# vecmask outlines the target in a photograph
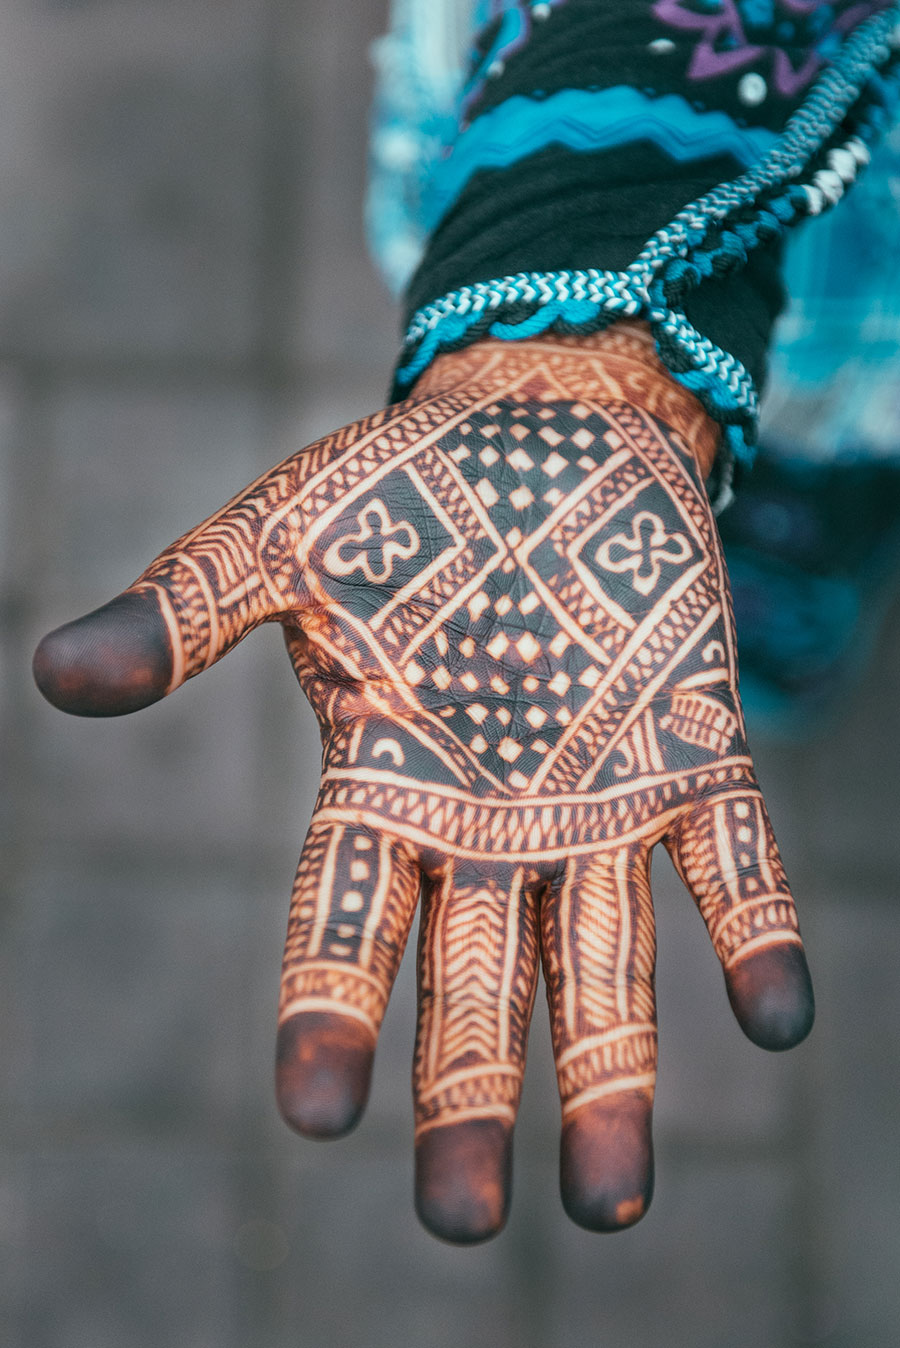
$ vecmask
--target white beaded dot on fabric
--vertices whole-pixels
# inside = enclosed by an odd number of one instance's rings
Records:
[[[743,462],[752,461],[759,398],[751,376],[739,359],[696,330],[683,309],[684,296],[719,266],[726,272],[743,263],[750,252],[806,217],[818,215],[841,198],[871,154],[868,142],[879,132],[879,111],[900,81],[898,70],[882,70],[888,64],[888,33],[899,29],[900,0],[887,12],[864,20],[845,41],[837,58],[823,72],[772,146],[745,174],[719,184],[684,208],[654,233],[624,272],[594,269],[520,273],[461,287],[418,309],[409,323],[395,385],[399,397],[440,350],[472,340],[484,331],[499,339],[519,340],[552,330],[590,330],[626,316],[648,320],[663,361],[724,427],[721,464],[734,454]],[[747,107],[761,102],[770,94],[765,78],[750,70],[739,80],[737,91]],[[853,112],[853,130],[836,144],[844,117]],[[658,53],[675,44],[664,38],[647,46]],[[523,317],[518,311],[524,304],[531,311]]]
[[[675,44],[673,40],[668,38],[656,38],[648,44],[648,50],[657,55],[663,55],[671,53],[675,50]]]
[[[868,146],[855,135],[845,142],[845,148],[852,154],[858,166],[865,166],[870,162],[871,156],[871,152]]]
[[[839,174],[831,169],[821,169],[813,175],[813,182],[825,196],[829,203],[834,204],[841,198],[844,192],[844,183]]]
[[[820,214],[825,208],[826,200],[822,192],[816,187],[809,184],[803,184],[803,190],[806,195],[808,203],[808,213],[814,216]]]
[[[857,168],[857,163],[852,153],[845,148],[835,148],[828,153],[827,160],[829,168],[836,172],[845,184],[852,182],[856,178]]]
[[[758,106],[764,101],[768,93],[768,87],[764,78],[756,72],[748,72],[740,80],[737,87],[738,98],[747,106]]]

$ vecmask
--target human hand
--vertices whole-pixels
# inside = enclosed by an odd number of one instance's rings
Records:
[[[651,1111],[656,1068],[655,945],[649,870],[651,849],[663,841],[699,906],[722,964],[732,1009],[751,1040],[773,1050],[799,1043],[812,1025],[812,993],[794,908],[744,738],[724,563],[695,455],[709,455],[712,433],[697,405],[657,367],[641,333],[617,330],[586,346],[563,340],[485,344],[440,360],[407,402],[350,426],[294,455],[165,552],[117,600],[44,638],[34,659],[37,684],[55,705],[79,715],[115,715],[149,705],[207,667],[263,621],[281,621],[295,672],[321,723],[323,779],[292,896],[279,1014],[277,1093],[285,1119],[310,1137],[340,1136],[356,1123],[367,1098],[375,1041],[421,891],[419,1013],[414,1070],[417,1211],[432,1232],[460,1243],[490,1236],[503,1224],[509,1197],[511,1145],[540,956],[546,980],[562,1108],[561,1187],[568,1214],[592,1230],[626,1227],[643,1215],[652,1193]]]

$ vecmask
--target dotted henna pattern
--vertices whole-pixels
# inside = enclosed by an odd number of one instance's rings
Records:
[[[779,1037],[742,1005],[744,975],[759,955],[784,963],[799,943],[796,915],[747,749],[739,699],[727,584],[713,519],[692,448],[710,434],[697,404],[655,368],[641,332],[625,328],[591,352],[564,339],[472,348],[437,362],[410,399],[320,441],[274,470],[156,561],[129,592],[156,596],[172,649],[171,687],[206,667],[261,621],[281,620],[296,674],[319,719],[323,745],[322,784],[293,891],[279,1015],[282,1026],[323,1025],[365,1057],[374,1043],[421,892],[420,1010],[414,1072],[417,1136],[423,1158],[450,1129],[477,1152],[492,1129],[507,1144],[519,1099],[539,958],[544,966],[565,1127],[623,1110],[645,1127],[655,1080],[654,924],[648,871],[652,847],[663,841],[697,900],[743,1024],[760,1043]],[[590,1220],[572,1197],[569,1211],[588,1225],[623,1225],[640,1215],[650,1194],[647,1177],[625,1186],[608,1214]],[[471,1238],[499,1225],[495,1202],[483,1231],[442,1224],[450,1238]],[[615,1160],[618,1134],[606,1127],[606,1144]],[[437,1179],[435,1205],[449,1202]]]

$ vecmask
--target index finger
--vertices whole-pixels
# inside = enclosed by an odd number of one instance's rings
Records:
[[[260,479],[205,522],[167,548],[128,589],[104,606],[47,634],[39,644],[33,662],[34,677],[42,694],[57,708],[81,716],[117,716],[152,704],[219,659],[257,625],[283,615],[300,601],[300,564],[298,558],[303,529],[289,462]]]

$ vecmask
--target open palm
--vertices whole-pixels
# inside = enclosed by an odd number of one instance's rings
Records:
[[[282,983],[278,1063],[279,1102],[287,1119],[308,1135],[337,1135],[353,1125],[365,1104],[376,1037],[420,894],[419,1017],[414,1073],[418,1211],[430,1229],[453,1240],[481,1239],[501,1226],[508,1201],[511,1140],[540,958],[546,980],[563,1115],[562,1188],[568,1212],[595,1230],[628,1225],[644,1213],[652,1187],[650,1116],[656,1067],[655,938],[648,872],[652,847],[663,841],[703,912],[739,1023],[765,1048],[789,1047],[808,1032],[813,1004],[794,908],[748,753],[739,702],[727,587],[720,546],[694,456],[677,424],[583,376],[569,346],[547,342],[481,352],[476,374],[462,361],[458,382],[357,423],[296,454],[167,551],[116,601],[45,639],[35,660],[38,683],[55,704],[79,714],[117,714],[151,703],[212,663],[260,622],[281,621],[296,674],[320,721],[323,743],[322,784],[294,887]]]

